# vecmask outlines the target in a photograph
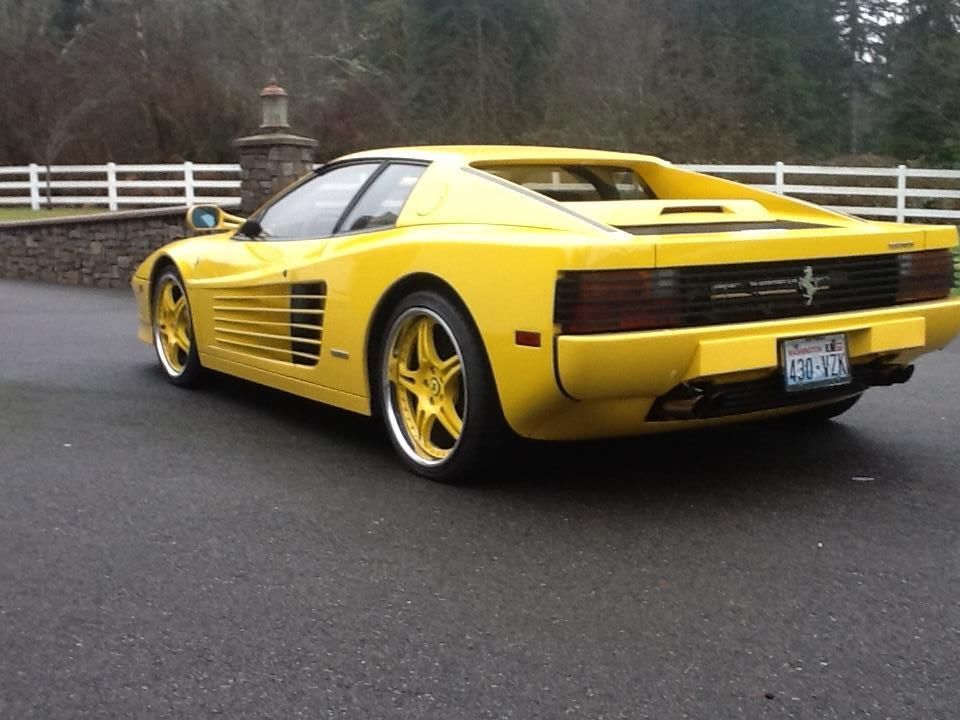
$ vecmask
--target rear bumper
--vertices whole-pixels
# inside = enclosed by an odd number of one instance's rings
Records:
[[[561,336],[556,339],[555,369],[557,382],[567,399],[541,414],[535,424],[523,428],[522,434],[539,439],[552,440],[624,436],[701,427],[789,413],[806,406],[794,404],[790,407],[771,406],[769,392],[754,405],[758,410],[734,415],[678,420],[657,413],[664,400],[684,384],[738,391],[778,386],[780,340],[843,332],[847,334],[852,366],[868,373],[880,366],[884,371],[896,367],[905,368],[921,355],[945,347],[960,331],[960,297],[941,301],[879,310],[829,315],[781,321],[664,331],[587,336]],[[889,384],[869,380],[846,389],[853,395],[874,384]],[[828,400],[818,396],[809,398],[812,405]]]
[[[779,365],[779,342],[786,339],[833,333],[847,333],[852,364],[856,365],[888,356],[891,362],[906,364],[924,353],[944,347],[960,332],[960,297],[936,302],[885,309],[772,322],[665,331],[588,336],[563,336],[557,339],[557,377],[562,390],[571,398],[582,401],[648,397],[656,399],[681,383],[704,379],[717,379],[776,371]]]

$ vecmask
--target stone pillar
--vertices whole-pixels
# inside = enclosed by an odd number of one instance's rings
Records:
[[[313,171],[317,141],[291,133],[287,118],[288,94],[273,80],[261,93],[263,113],[263,123],[258,134],[236,140],[232,143],[238,152],[241,168],[241,214],[247,217],[273,196],[305,175]]]

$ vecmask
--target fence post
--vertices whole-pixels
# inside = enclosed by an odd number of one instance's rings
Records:
[[[782,195],[784,194],[785,182],[785,174],[784,169],[785,165],[782,161],[778,161],[775,166],[775,181],[776,193]]]
[[[41,199],[40,192],[39,167],[37,164],[30,164],[29,169],[30,194],[31,202],[31,209],[34,211],[39,211]]]
[[[107,166],[108,200],[108,206],[110,211],[116,211],[119,209],[118,196],[117,173],[117,165],[113,162],[109,162]]]
[[[898,182],[897,187],[897,222],[902,223],[906,221],[906,203],[907,199],[906,195],[907,185],[907,166],[900,164],[897,169],[898,172],[897,177]]]
[[[188,161],[184,163],[183,169],[185,188],[185,201],[187,206],[191,206],[195,204],[194,167],[193,162]]]

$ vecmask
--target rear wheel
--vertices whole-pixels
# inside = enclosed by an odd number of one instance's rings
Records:
[[[172,267],[163,271],[154,284],[152,307],[152,320],[154,345],[160,366],[171,383],[183,387],[194,386],[200,379],[202,371],[196,346],[188,298],[182,280],[176,270]]]
[[[389,436],[402,461],[412,471],[430,479],[450,483],[476,480],[503,439],[504,427],[498,396],[481,342],[464,314],[445,297],[433,292],[416,292],[402,301],[390,317],[381,353],[380,374],[380,403]]]

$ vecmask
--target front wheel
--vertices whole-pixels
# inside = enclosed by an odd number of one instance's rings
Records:
[[[433,292],[417,292],[407,297],[392,313],[382,347],[380,371],[380,402],[388,434],[401,459],[410,470],[432,480],[450,483],[477,480],[502,443],[505,430],[497,393],[482,344],[464,314],[446,298]]]
[[[198,383],[203,372],[197,351],[188,297],[179,273],[172,267],[163,271],[154,284],[152,300],[152,320],[154,345],[159,363],[168,380],[177,386],[192,387]]]

